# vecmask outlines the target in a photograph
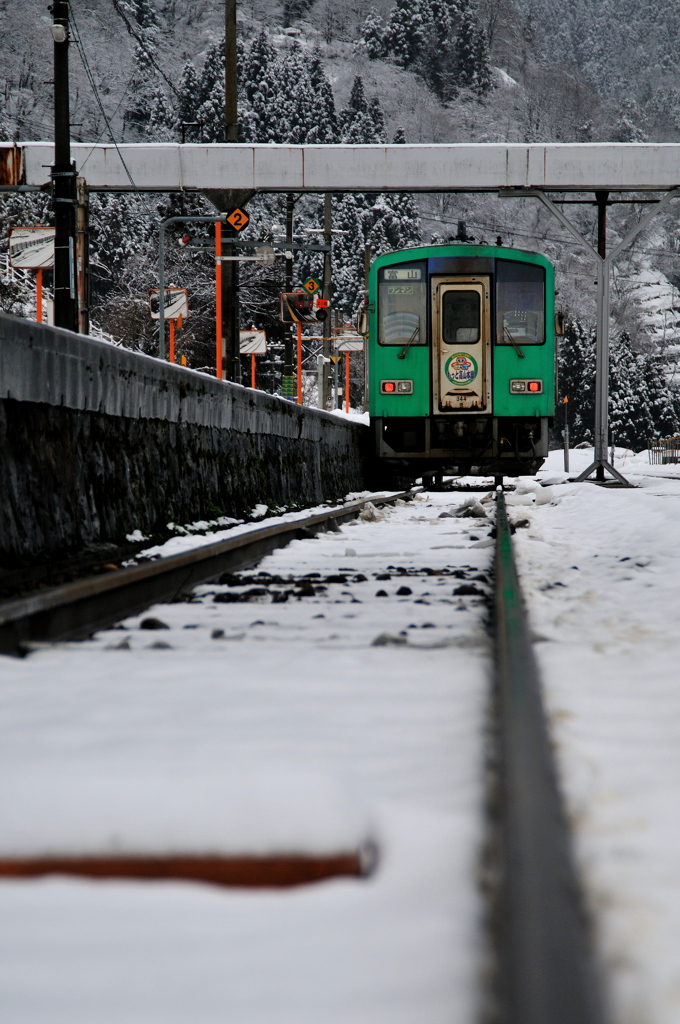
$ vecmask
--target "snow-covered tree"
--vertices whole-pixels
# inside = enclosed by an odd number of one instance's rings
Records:
[[[364,55],[371,60],[381,59],[386,55],[387,51],[385,35],[386,31],[385,23],[374,7],[369,12],[363,24],[360,35],[355,44],[355,50],[360,54]]]

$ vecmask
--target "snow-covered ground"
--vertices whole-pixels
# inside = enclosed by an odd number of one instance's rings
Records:
[[[57,878],[0,882],[0,1019],[15,1024],[311,1024],[470,1024],[477,1014],[483,957],[482,904],[475,879],[483,828],[483,725],[489,689],[484,597],[453,594],[466,583],[483,592],[491,554],[487,521],[439,516],[462,502],[459,495],[440,494],[407,504],[277,551],[258,567],[276,576],[345,575],[315,596],[273,600],[292,585],[274,585],[245,603],[213,600],[240,590],[226,585],[202,586],[193,602],[159,606],[84,643],[44,647],[23,660],[1,659],[0,855],[55,853],[345,851],[372,840],[380,851],[377,871],[367,879],[333,881],[287,891],[235,891],[193,883],[92,881]],[[162,619],[169,629],[141,629],[141,618]]]
[[[234,891],[192,883],[88,881],[58,878],[0,883],[0,1018],[16,1024],[138,1024],[232,1021],[238,1024],[401,1024],[473,1021],[478,1011],[484,962],[483,905],[475,881],[483,824],[482,734],[489,687],[483,599],[453,593],[463,583],[483,590],[492,552],[486,520],[439,517],[462,502],[460,494],[437,494],[396,508],[278,551],[247,576],[270,573],[240,587],[203,585],[192,602],[159,606],[85,643],[46,646],[22,661],[2,659],[0,770],[0,855],[92,852],[338,852],[375,842],[379,867],[369,879],[333,881],[288,891]],[[676,666],[680,661],[680,466],[650,466],[645,455],[616,450],[616,463],[636,488],[608,489],[570,480],[556,451],[534,481],[522,480],[506,500],[518,527],[515,540],[562,778],[615,1024],[678,1024],[680,1018],[680,698]],[[273,598],[295,587],[274,579],[347,577],[308,597]],[[571,451],[571,477],[592,461],[592,449]],[[266,590],[245,603],[215,600],[256,586]],[[148,615],[164,621],[169,629],[140,629]],[[205,539],[182,536],[162,554]]]
[[[578,856],[596,922],[598,944],[616,1024],[676,1024],[680,1019],[680,685],[680,466],[649,466],[646,454],[633,456],[618,450],[616,464],[637,487],[633,490],[608,490],[589,484],[562,483],[562,453],[554,452],[538,479],[550,480],[554,504],[533,505],[531,494],[513,496],[510,515],[531,521],[515,535],[521,579],[529,607],[571,820],[575,829]],[[571,471],[584,469],[593,456],[591,449],[571,451]]]

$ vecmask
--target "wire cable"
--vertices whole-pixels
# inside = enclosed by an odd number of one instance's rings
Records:
[[[112,141],[134,191],[140,193],[124,159],[115,136],[109,119],[104,108],[82,41],[75,16],[73,3],[70,3],[70,21],[73,25],[75,42],[87,77],[93,91],[94,96],[110,135]]]

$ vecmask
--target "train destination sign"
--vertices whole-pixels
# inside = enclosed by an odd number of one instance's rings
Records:
[[[10,229],[9,242],[9,257],[10,265],[15,269],[51,269],[54,265],[54,246],[55,228],[46,226],[33,226],[29,227],[15,227]]]

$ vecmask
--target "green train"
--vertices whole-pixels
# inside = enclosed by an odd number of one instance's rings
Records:
[[[383,483],[404,481],[421,475],[428,484],[445,474],[492,474],[496,476],[534,474],[548,454],[549,431],[555,411],[556,332],[561,330],[561,315],[555,316],[554,268],[543,255],[510,248],[465,243],[414,248],[381,256],[371,265],[367,307],[357,327],[367,336],[369,410],[379,475]]]

